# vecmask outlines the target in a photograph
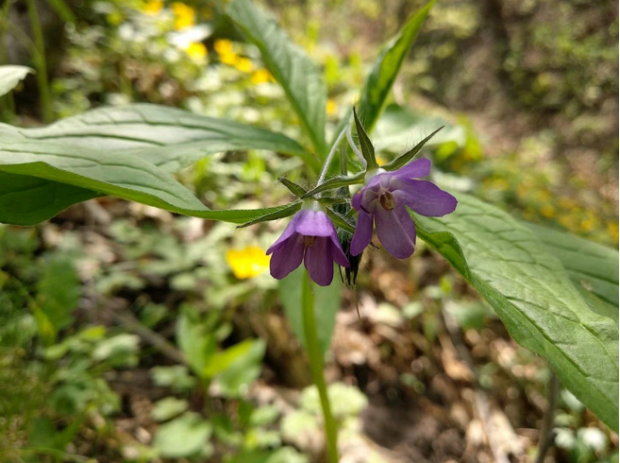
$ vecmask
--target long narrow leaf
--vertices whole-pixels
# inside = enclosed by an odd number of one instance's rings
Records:
[[[53,142],[37,140],[26,140],[2,135],[0,139],[0,171],[10,174],[33,177],[78,188],[60,190],[80,200],[88,199],[88,189],[92,192],[92,197],[102,194],[111,195],[153,206],[181,214],[236,223],[243,223],[288,207],[284,206],[254,210],[231,210],[219,211],[209,210],[188,190],[170,176],[167,172],[140,158],[121,154],[112,151],[98,150]],[[20,201],[32,210],[36,210],[40,205],[41,197],[39,192],[53,190],[54,184],[32,182],[29,189],[24,189]],[[15,223],[10,220],[15,211],[11,202],[3,201],[0,195],[0,222]],[[56,201],[49,197],[44,210],[45,216],[54,210],[58,212],[68,205],[65,197],[56,208]],[[29,199],[29,193],[33,191],[36,195]],[[20,181],[13,177],[12,182]],[[32,213],[28,217],[32,219]]]
[[[326,114],[326,87],[321,73],[301,48],[295,45],[289,35],[283,31],[273,18],[263,10],[254,6],[250,0],[233,0],[228,9],[228,14],[249,40],[259,48],[266,66],[285,91],[289,100],[308,134],[316,150],[322,159],[327,155],[328,148],[324,136]]]
[[[431,0],[413,16],[407,22],[395,37],[383,48],[368,77],[362,90],[359,105],[360,118],[369,134],[379,117],[385,103],[402,65],[423,24],[436,0]]]

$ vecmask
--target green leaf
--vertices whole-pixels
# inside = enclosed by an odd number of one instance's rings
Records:
[[[189,404],[187,400],[175,398],[176,397],[167,397],[155,403],[151,411],[151,415],[154,420],[159,422],[168,420],[184,412],[188,409]]]
[[[244,228],[262,222],[276,220],[282,218],[288,217],[294,214],[302,208],[303,202],[301,201],[294,201],[296,202],[290,203],[283,208],[275,212],[267,214],[245,223],[236,228]]]
[[[0,171],[25,176],[30,176],[93,191],[93,197],[99,194],[111,195],[186,215],[210,219],[241,223],[285,209],[288,205],[265,209],[214,211],[207,208],[188,190],[169,176],[167,172],[140,158],[107,150],[89,148],[40,140],[27,140],[3,135],[0,139]],[[23,195],[9,203],[0,196],[0,205],[4,205],[7,209],[0,209],[0,222],[11,223],[10,218],[26,219],[40,221],[50,217],[49,213],[61,211],[72,199],[84,200],[88,198],[85,192],[75,189],[59,188],[54,191],[62,195],[58,201],[33,211],[21,212],[14,204],[31,204],[35,202],[30,196],[33,190],[38,201],[42,199],[41,193],[37,188],[53,190],[53,185],[21,179],[24,184],[37,187],[32,189],[22,188]],[[10,179],[15,185],[17,176]]]
[[[245,36],[258,47],[268,69],[284,90],[321,159],[326,157],[328,150],[324,133],[326,117],[326,87],[321,73],[301,48],[295,45],[289,35],[281,29],[274,19],[267,13],[261,9],[254,6],[250,0],[233,0],[228,9],[228,13],[237,26],[241,29]]]
[[[209,358],[203,370],[203,377],[211,378],[227,369],[236,361],[248,353],[253,346],[254,342],[253,340],[246,340],[222,351],[216,353]]]
[[[545,245],[550,253],[559,259],[575,284],[589,291],[607,303],[615,307],[618,312],[619,296],[619,252],[615,249],[609,248],[565,232],[555,230],[542,226],[529,223],[526,225],[532,229]]]
[[[361,150],[363,158],[366,162],[366,170],[374,170],[379,167],[375,157],[375,150],[364,128],[357,115],[355,108],[353,109],[354,120],[357,132]]]
[[[366,130],[370,133],[378,119],[384,104],[400,70],[401,66],[431,9],[436,0],[431,0],[408,20],[396,36],[386,44],[375,62],[362,90],[359,105],[359,111]]]
[[[203,373],[210,359],[216,352],[216,342],[213,334],[207,332],[205,324],[194,314],[188,310],[180,314],[177,320],[176,329],[176,341],[180,349],[183,353],[191,369],[201,378],[204,378]]]
[[[33,225],[49,219],[68,207],[79,202],[89,200],[100,195],[94,191],[44,179],[25,175],[21,175],[0,171],[0,222],[24,226]]]
[[[440,131],[444,127],[440,127],[433,132],[416,145],[410,150],[383,166],[384,170],[391,171],[397,170],[402,167],[409,163],[421,150],[425,145],[436,133]]]
[[[309,191],[304,195],[304,198],[308,198],[316,195],[325,191],[338,189],[339,188],[364,183],[364,180],[366,172],[363,171],[349,177],[344,176],[340,176],[334,177],[328,180]]]
[[[147,104],[135,104],[121,107],[104,107],[61,120],[46,127],[23,129],[0,123],[0,139],[9,136],[57,142],[86,148],[125,153],[139,157],[159,167],[169,173],[175,172],[197,160],[215,153],[232,150],[260,149],[278,152],[299,157],[318,171],[320,167],[318,161],[293,140],[283,135],[232,121],[208,117],[169,107]]]
[[[80,294],[80,280],[74,265],[71,260],[63,256],[56,256],[45,261],[41,277],[37,284],[36,306],[37,312],[36,317],[38,322],[43,322],[43,326],[51,327],[47,341],[53,342],[59,330],[68,326],[73,320],[71,313],[78,305]],[[39,317],[45,317],[45,322]]]
[[[306,190],[305,188],[290,180],[286,178],[281,178],[277,180],[279,180],[291,193],[299,198],[305,195],[306,194]]]
[[[420,237],[440,251],[467,280],[494,308],[515,340],[525,347],[546,358],[564,385],[612,429],[618,431],[618,327],[615,321],[593,311],[572,283],[559,260],[548,253],[549,246],[539,241],[532,231],[502,211],[465,194],[455,194],[459,202],[456,212],[442,218],[431,218],[414,215]]]
[[[237,355],[235,359],[228,365],[226,369],[219,373],[216,379],[221,388],[222,395],[228,398],[236,398],[245,393],[252,382],[256,380],[260,374],[261,370],[262,360],[265,354],[266,344],[262,339],[257,339],[250,341],[245,341],[250,345],[241,355]]]
[[[34,73],[34,70],[28,67],[16,65],[2,65],[0,68],[0,97],[8,93],[16,87],[19,83],[22,80],[26,77],[28,73]]]
[[[211,424],[201,418],[199,414],[191,412],[187,412],[178,418],[165,424],[159,426],[155,434],[153,441],[153,446],[159,450],[160,455],[166,458],[177,458],[188,457],[196,454],[204,448],[211,436],[213,428]]]
[[[315,308],[315,314],[320,347],[324,356],[329,349],[334,329],[336,313],[340,309],[341,301],[341,281],[336,274],[330,286],[324,287],[317,285],[313,285]],[[302,309],[300,305],[303,280],[304,276],[304,270],[301,266],[279,282],[279,291],[286,315],[297,338],[305,345],[305,339],[302,318]]]

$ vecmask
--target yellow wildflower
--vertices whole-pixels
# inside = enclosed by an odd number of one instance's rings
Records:
[[[271,82],[274,80],[272,76],[268,70],[264,69],[259,69],[252,74],[251,78],[251,82],[256,85],[262,84],[264,83]]]
[[[171,8],[173,12],[175,17],[174,22],[174,26],[175,30],[180,30],[185,29],[191,27],[195,24],[195,13],[194,9],[187,5],[183,3],[179,2],[175,2],[171,4]]]
[[[331,98],[327,99],[326,110],[327,115],[332,116],[336,115],[337,113],[337,106],[335,101]]]
[[[217,53],[221,55],[233,53],[233,45],[231,41],[227,39],[219,39],[214,42],[214,48]]]
[[[253,69],[253,64],[251,60],[247,58],[241,57],[236,57],[238,58],[234,61],[233,66],[237,69],[242,72],[248,73],[252,71]]]
[[[264,250],[256,246],[249,246],[239,250],[228,250],[225,257],[227,262],[233,271],[234,275],[239,279],[246,279],[253,278],[265,272],[269,267],[270,257],[266,255]]]
[[[203,59],[207,56],[207,49],[203,43],[197,42],[199,43],[191,43],[185,50],[188,56],[193,59],[199,61]]]
[[[551,218],[555,216],[556,214],[556,209],[552,205],[546,204],[540,208],[540,212],[544,217]]]
[[[608,225],[607,229],[610,236],[617,242],[619,239],[619,226],[617,222],[610,222]]]
[[[163,8],[164,4],[163,0],[148,0],[144,5],[142,9],[143,13],[153,16],[159,14]]]
[[[234,65],[240,57],[235,53],[233,52],[229,52],[227,53],[223,53],[219,54],[219,58],[222,63],[230,65]]]

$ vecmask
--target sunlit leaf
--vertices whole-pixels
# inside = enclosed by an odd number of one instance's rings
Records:
[[[323,159],[328,151],[324,135],[326,115],[326,87],[321,73],[301,48],[295,45],[290,37],[269,14],[257,7],[249,0],[233,0],[228,9],[228,13],[237,26],[242,30],[246,37],[258,47],[267,67],[276,80],[283,88],[290,102],[307,132],[316,150]]]
[[[442,253],[467,280],[494,308],[515,340],[521,344],[547,359],[564,385],[612,429],[618,431],[618,327],[616,322],[593,311],[574,286],[560,261],[551,255],[551,247],[538,239],[532,231],[499,209],[463,194],[454,194],[460,202],[455,212],[443,218],[430,218],[415,215],[419,236]],[[461,254],[464,259],[454,259]]]

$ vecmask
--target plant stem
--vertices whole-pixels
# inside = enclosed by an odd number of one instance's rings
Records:
[[[323,360],[318,337],[314,309],[314,296],[308,274],[304,272],[301,297],[302,301],[303,325],[307,351],[314,383],[318,390],[323,416],[327,450],[327,459],[329,463],[338,463],[337,434],[336,424],[332,414],[325,381],[323,374]]]
[[[40,21],[36,8],[36,4],[35,0],[28,0],[28,12],[35,43],[36,47],[36,52],[33,57],[36,67],[42,117],[43,121],[48,123],[52,121],[53,115],[49,87],[45,49],[45,43]]]
[[[323,183],[327,174],[330,165],[336,152],[339,145],[343,138],[346,133],[346,126],[338,136],[335,141],[325,161],[321,170],[319,178],[317,184],[317,186]]]

